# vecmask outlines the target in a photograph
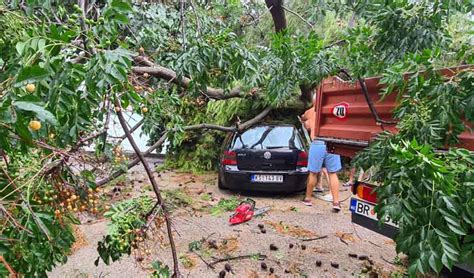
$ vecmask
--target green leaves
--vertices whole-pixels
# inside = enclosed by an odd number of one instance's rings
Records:
[[[22,69],[18,74],[16,81],[17,82],[16,86],[19,86],[26,83],[27,82],[35,82],[40,81],[49,75],[49,72],[46,70],[37,65],[32,65],[34,66],[29,66]]]
[[[57,125],[57,122],[55,117],[52,113],[48,111],[42,106],[41,105],[30,102],[20,101],[18,101],[13,103],[13,107],[14,106],[18,109],[26,111],[30,111],[34,113],[38,119],[48,122],[53,125]]]

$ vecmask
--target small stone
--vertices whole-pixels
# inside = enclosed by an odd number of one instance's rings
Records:
[[[264,262],[261,263],[261,268],[264,270],[268,269],[267,268],[267,264]]]
[[[263,229],[264,227],[264,225],[260,223],[259,225],[258,223],[258,228]]]
[[[261,229],[261,233],[264,234],[266,233],[266,229]]]
[[[317,260],[316,262],[316,266],[319,267],[321,267],[322,263],[320,260]]]
[[[335,262],[331,262],[331,266],[335,268],[339,268],[339,264]]]
[[[287,274],[291,272],[287,269],[286,270],[285,268],[284,273],[288,273]]]
[[[278,248],[275,244],[271,243],[273,244],[270,244],[270,250],[275,251],[279,250],[278,249]]]
[[[352,258],[357,258],[358,256],[358,255],[353,253],[349,253],[348,256]]]
[[[271,267],[269,268],[269,272],[273,274],[274,273],[274,269],[275,268]]]
[[[366,255],[361,255],[357,257],[359,258],[357,259],[362,260],[368,260],[368,256]]]
[[[209,246],[210,247],[214,249],[218,249],[217,242],[215,240],[211,240],[208,242]]]
[[[301,245],[301,249],[303,250],[306,250],[306,245]]]
[[[292,243],[291,244],[290,242],[289,247],[291,250],[294,246],[294,244]]]
[[[223,270],[219,272],[219,276],[217,277],[221,278],[224,278],[226,276],[226,272],[227,271]]]

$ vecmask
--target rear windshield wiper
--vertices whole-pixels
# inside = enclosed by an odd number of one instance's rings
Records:
[[[268,146],[264,148],[268,149],[272,149],[285,148],[291,148],[288,146]]]

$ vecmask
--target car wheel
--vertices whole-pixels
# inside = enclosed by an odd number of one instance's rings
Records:
[[[222,190],[226,189],[228,188],[224,186],[222,182],[220,177],[218,177],[218,188]]]

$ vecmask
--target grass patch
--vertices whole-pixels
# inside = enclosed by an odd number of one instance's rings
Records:
[[[225,212],[233,211],[240,204],[241,200],[241,198],[234,196],[231,197],[227,199],[223,199],[219,200],[218,204],[210,209],[211,215],[216,216],[221,214]]]
[[[200,199],[204,201],[210,201],[212,199],[211,195],[207,193],[204,193],[200,195]]]
[[[193,201],[192,197],[187,194],[184,190],[180,189],[171,189],[169,190],[164,190],[162,191],[163,197],[166,203],[172,208],[184,207],[192,205]]]

